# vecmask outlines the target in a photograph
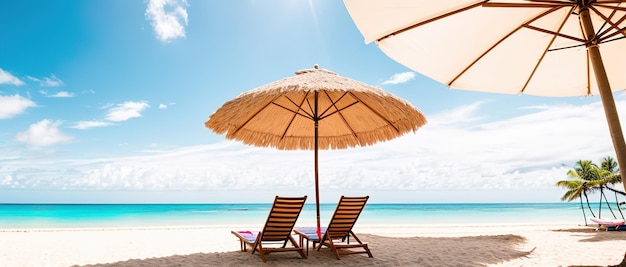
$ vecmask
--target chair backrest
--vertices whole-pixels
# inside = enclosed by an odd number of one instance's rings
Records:
[[[342,196],[326,230],[327,238],[332,239],[342,239],[347,236],[348,236],[363,209],[369,197],[370,196],[360,197],[348,197]]]
[[[293,229],[306,200],[307,196],[299,197],[282,197],[276,196],[267,220],[261,234],[261,241],[283,241],[288,239]]]

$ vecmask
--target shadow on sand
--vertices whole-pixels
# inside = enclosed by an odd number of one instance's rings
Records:
[[[616,240],[626,240],[626,231],[607,231],[603,229],[596,230],[596,228],[592,227],[586,228],[564,229],[556,230],[553,231],[562,232],[579,233],[585,235],[583,236],[588,237],[579,241],[581,242],[598,242]]]
[[[343,255],[340,260],[336,260],[330,249],[324,248],[320,251],[311,249],[308,259],[302,259],[294,252],[269,254],[267,263],[263,263],[257,253],[253,255],[245,252],[199,253],[187,255],[177,255],[157,258],[137,259],[106,264],[86,265],[91,267],[136,266],[287,266],[456,266],[483,266],[500,263],[528,256],[532,251],[521,251],[517,248],[526,241],[523,237],[516,235],[505,235],[438,238],[430,237],[413,237],[401,238],[362,234],[359,238],[368,242],[375,258],[369,258],[363,254],[351,255]]]
[[[553,231],[562,232],[579,233],[587,238],[579,240],[579,242],[597,242],[617,240],[626,240],[626,231],[607,231],[604,229],[599,229],[592,227],[586,228],[562,229]],[[610,267],[626,267],[626,252],[624,258],[622,262],[615,265],[607,265]],[[608,266],[595,265],[570,265],[567,267],[607,267]],[[619,248],[622,249],[626,249],[626,248]]]

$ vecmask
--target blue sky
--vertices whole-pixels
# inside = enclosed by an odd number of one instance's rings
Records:
[[[244,92],[285,77],[318,64],[343,76],[377,86],[409,101],[426,115],[429,123],[413,134],[373,146],[320,153],[320,179],[322,202],[335,202],[339,195],[369,194],[374,202],[557,202],[564,190],[553,187],[555,182],[566,178],[566,171],[580,159],[599,160],[614,155],[599,96],[555,98],[520,95],[501,95],[450,89],[389,59],[373,44],[365,43],[341,1],[329,0],[303,1],[194,1],[190,0],[132,1],[29,0],[0,2],[0,25],[4,25],[0,45],[0,203],[141,203],[270,202],[274,195],[308,194],[313,200],[313,153],[309,151],[287,151],[250,147],[228,140],[203,126],[210,115],[225,102]],[[620,118],[625,118],[626,97],[622,91],[614,94]]]

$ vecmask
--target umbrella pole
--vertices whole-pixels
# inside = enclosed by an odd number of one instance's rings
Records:
[[[579,15],[587,39],[592,41],[587,44],[587,48],[592,66],[594,70],[600,94],[612,139],[623,185],[626,191],[626,182],[623,180],[626,175],[626,146],[613,96],[601,56],[596,37],[591,20],[588,8],[584,4],[580,6]]]
[[[320,204],[319,191],[318,168],[318,126],[319,122],[318,111],[318,93],[316,90],[314,93],[315,100],[314,101],[314,142],[314,163],[315,183],[316,205],[316,222],[318,239],[321,241],[320,214]]]

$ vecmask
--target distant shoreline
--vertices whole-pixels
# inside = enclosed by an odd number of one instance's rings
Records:
[[[252,204],[0,204],[0,229],[25,228],[118,228],[180,226],[196,225],[201,226],[213,226],[241,224],[242,220],[250,222],[264,222],[271,204]],[[407,203],[391,204],[368,203],[359,219],[361,223],[369,225],[456,224],[540,224],[549,219],[553,223],[585,224],[579,204],[574,203],[473,203],[411,204]],[[316,212],[315,204],[310,203],[305,206],[298,220],[305,224],[313,224]],[[335,203],[320,205],[322,220],[329,218],[336,207]]]

